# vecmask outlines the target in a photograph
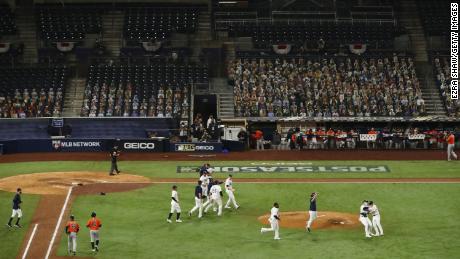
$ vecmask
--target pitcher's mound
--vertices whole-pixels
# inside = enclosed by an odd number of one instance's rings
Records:
[[[69,186],[76,185],[99,184],[122,183],[151,183],[150,179],[142,176],[127,174],[123,174],[113,176],[109,176],[107,172],[76,171],[77,172],[60,172],[38,173],[18,175],[0,179],[0,190],[15,192],[18,187],[21,187],[24,193],[37,194],[55,194],[59,195],[66,194]]]
[[[320,229],[324,228],[335,229],[348,229],[353,228],[360,227],[358,216],[353,214],[347,213],[327,211],[317,211],[317,218],[312,225],[312,229]],[[309,217],[308,211],[297,211],[295,212],[281,212],[280,215],[281,220],[280,227],[306,229],[306,223]],[[264,224],[269,224],[268,219],[270,215],[266,214],[258,218],[259,221]]]

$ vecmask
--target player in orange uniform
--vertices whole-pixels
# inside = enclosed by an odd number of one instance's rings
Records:
[[[69,254],[73,254],[74,256],[76,255],[77,243],[77,232],[78,234],[80,228],[79,224],[75,221],[75,219],[74,215],[71,215],[70,218],[65,227],[65,231],[68,236],[68,248]]]
[[[376,147],[376,140],[371,140],[366,142],[367,144],[367,149],[371,149],[369,148],[375,149]],[[372,127],[370,131],[368,131],[368,135],[376,135],[379,133],[373,128]]]
[[[453,133],[451,132],[450,131],[447,137],[447,155],[448,161],[451,161],[451,157],[454,157],[452,158],[457,159],[458,158],[456,153],[454,152],[455,142],[455,137]]]
[[[88,221],[86,225],[86,227],[90,229],[90,235],[92,250],[93,252],[98,251],[99,251],[99,230],[102,226],[101,221],[96,217],[96,213],[94,212],[91,213],[91,217]]]
[[[318,128],[317,132],[316,133],[316,138],[318,145],[320,149],[325,149],[325,143],[327,140],[326,132],[321,128]]]

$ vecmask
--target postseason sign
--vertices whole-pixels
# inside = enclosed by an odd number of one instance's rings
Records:
[[[254,165],[252,166],[217,166],[213,167],[213,172],[222,173],[389,173],[390,169],[386,165],[364,166],[357,165],[335,166],[323,166],[319,165],[303,166],[269,166],[261,165],[263,166]],[[197,173],[198,166],[177,166],[177,173]]]

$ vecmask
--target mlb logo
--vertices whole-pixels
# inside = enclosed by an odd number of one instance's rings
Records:
[[[195,151],[195,144],[176,144],[175,147],[175,151],[185,152],[188,151]]]
[[[53,140],[52,143],[53,148],[56,150],[57,150],[61,148],[61,141],[59,140]]]

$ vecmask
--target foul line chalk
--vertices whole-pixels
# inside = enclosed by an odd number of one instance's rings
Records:
[[[35,235],[36,231],[38,227],[38,223],[37,225],[36,223],[34,227],[31,235],[28,242],[23,255],[22,258],[23,259],[25,259],[26,258],[30,247],[33,239]]]
[[[46,254],[45,259],[48,259],[50,255],[58,230],[60,225],[62,221],[62,218],[64,214],[66,208],[72,192],[73,187],[71,185],[68,192],[59,217],[57,222],[56,227],[51,240]]]

